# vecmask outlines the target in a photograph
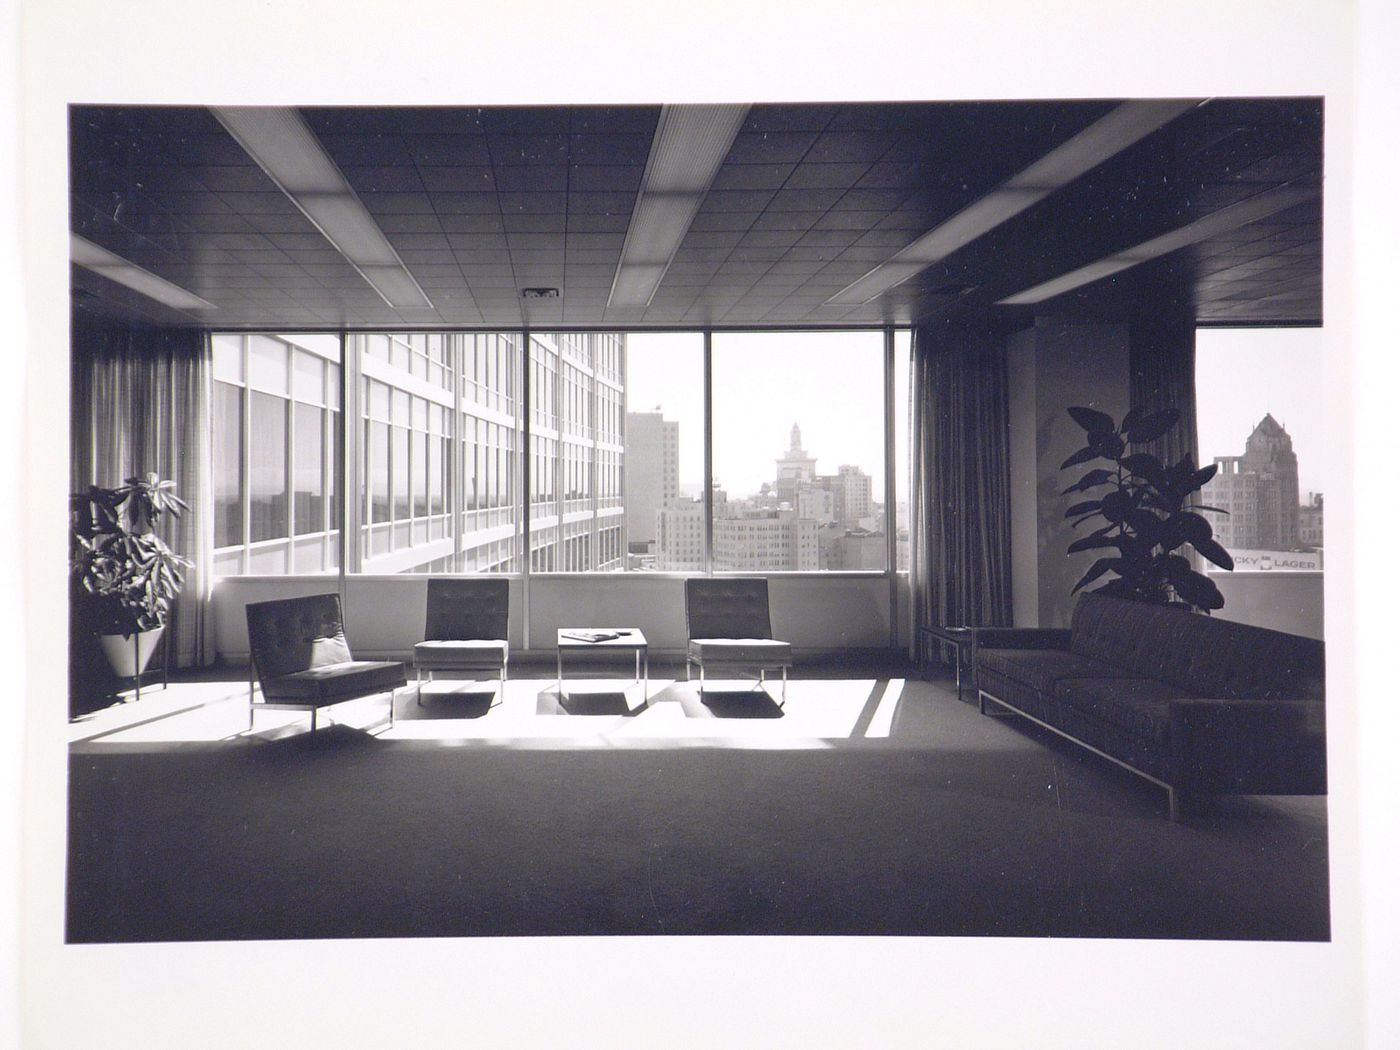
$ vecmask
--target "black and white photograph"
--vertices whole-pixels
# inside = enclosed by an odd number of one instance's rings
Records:
[[[1189,8],[1220,39],[1193,52],[1184,26],[1120,13],[1107,37],[1061,25],[1039,39],[942,11],[908,12],[910,28],[966,32],[969,51],[843,10],[855,51],[761,9],[747,15],[766,35],[734,33],[744,13],[569,12],[531,56],[524,28],[495,12],[475,41],[433,41],[429,23],[392,27],[379,47],[308,2],[247,69],[237,59],[271,15],[206,11],[149,39],[96,16],[71,56],[103,54],[101,25],[132,50],[89,69],[38,67],[64,37],[51,13],[29,27],[20,111],[26,335],[23,608],[27,674],[17,888],[21,1046],[571,1046],[1380,1046],[1397,1021],[1374,998],[1393,932],[1378,837],[1388,724],[1370,721],[1359,659],[1386,621],[1360,608],[1389,513],[1360,509],[1393,460],[1361,437],[1364,409],[1391,387],[1361,383],[1359,252],[1376,234],[1355,204],[1369,97],[1352,83],[1375,44],[1323,3],[1252,41],[1238,20]],[[139,64],[208,29],[167,83]],[[1010,62],[1036,53],[1072,67],[1087,41],[1113,50],[1078,72]],[[1006,43],[1006,84],[969,57]],[[328,46],[289,64],[294,39],[324,31]],[[883,47],[899,68],[861,74]]]

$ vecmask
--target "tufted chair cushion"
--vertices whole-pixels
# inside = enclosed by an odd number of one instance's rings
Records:
[[[426,619],[424,638],[429,641],[445,641],[480,640],[503,641],[508,638],[509,582],[506,578],[471,578],[441,579],[428,579]]]
[[[345,662],[352,659],[343,631],[340,602],[337,593],[248,604],[247,611],[250,651],[259,675],[263,681],[316,667]]]
[[[688,639],[771,639],[767,580],[751,578],[691,578],[686,580],[685,604]]]
[[[403,665],[392,661],[355,661],[344,636],[339,595],[334,593],[248,604],[246,608],[250,655],[265,698],[324,703],[392,689],[407,683]]]

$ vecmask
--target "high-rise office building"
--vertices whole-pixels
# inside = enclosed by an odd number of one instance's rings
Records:
[[[1290,550],[1300,545],[1297,458],[1286,430],[1271,414],[1266,414],[1247,439],[1243,456],[1216,457],[1217,473],[1202,489],[1201,503],[1228,512],[1228,516],[1208,512],[1218,540],[1224,547],[1235,549]]]
[[[626,501],[627,546],[630,553],[644,554],[653,551],[657,538],[657,514],[677,500],[679,495],[679,423],[667,420],[658,412],[627,412],[625,429],[624,482]]]
[[[802,445],[801,432],[798,424],[794,423],[790,432],[790,446],[783,456],[776,460],[776,479],[775,492],[779,500],[793,503],[798,489],[803,485],[812,483],[815,473],[816,459],[808,455]]]
[[[520,512],[523,366],[530,370],[530,566],[538,571],[606,571],[623,566],[622,433],[626,336],[618,333],[531,333],[527,356],[519,333],[444,333],[364,332],[349,334],[342,349],[336,336],[214,333],[215,571],[220,575],[335,572],[340,562],[342,502],[337,494],[342,386],[347,400],[348,474],[361,478],[358,498],[344,502],[347,571],[368,573],[521,571]],[[355,378],[342,385],[342,369]]]
[[[872,478],[859,467],[852,465],[840,465],[836,475],[820,475],[815,478],[814,484],[832,493],[834,520],[848,530],[864,527],[863,522],[874,514]]]

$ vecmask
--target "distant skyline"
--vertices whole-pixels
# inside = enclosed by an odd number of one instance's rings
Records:
[[[1217,457],[1243,455],[1246,439],[1266,414],[1271,414],[1289,433],[1298,462],[1300,500],[1310,492],[1326,492],[1331,453],[1323,381],[1323,330],[1319,328],[1274,328],[1270,329],[1199,329],[1197,336],[1197,407],[1199,448],[1203,466]]]
[[[841,463],[854,463],[872,475],[877,496],[883,491],[880,333],[824,333],[805,336],[794,333],[716,333],[714,337],[715,475],[733,496],[749,495],[773,478],[774,460],[786,450],[791,426],[796,422],[820,473],[834,473]],[[1323,394],[1323,330],[1316,328],[1200,329],[1197,336],[1198,431],[1202,463],[1243,453],[1246,439],[1265,414],[1272,414],[1290,433],[1298,459],[1300,495],[1326,490],[1330,449]],[[680,424],[680,482],[683,490],[698,491],[703,479],[703,336],[690,332],[628,334],[628,411],[657,411]],[[907,332],[897,332],[897,423],[907,426]],[[907,450],[900,442],[897,470],[907,471]]]
[[[714,471],[716,479],[733,496],[748,496],[775,480],[775,462],[788,448],[792,424],[801,427],[803,444],[820,474],[835,474],[839,465],[855,464],[872,476],[878,501],[883,490],[883,336],[879,331],[809,333],[715,333],[713,337]],[[680,424],[680,480],[683,489],[699,486],[703,480],[703,338],[697,333],[628,333],[628,411],[657,411]]]

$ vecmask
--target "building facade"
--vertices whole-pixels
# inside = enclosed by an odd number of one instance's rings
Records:
[[[1234,457],[1216,457],[1217,473],[1202,489],[1202,503],[1229,514],[1208,513],[1218,541],[1228,549],[1292,550],[1300,544],[1297,458],[1286,429],[1267,413],[1247,439],[1244,455]]]
[[[530,566],[537,571],[610,571],[624,565],[623,446],[625,335],[610,333],[531,334],[528,349],[520,333],[380,333],[349,334],[342,348],[336,335],[214,334],[215,566],[217,575],[335,572],[344,548],[347,571],[364,573],[521,572],[522,413],[529,410]],[[336,493],[341,473],[355,499],[343,503]],[[340,427],[343,385],[353,426]],[[530,369],[529,406],[523,403],[525,368]],[[351,382],[342,383],[341,368],[350,369]]]
[[[679,498],[679,422],[665,420],[660,412],[627,413],[625,427],[624,484],[628,552],[636,554],[653,553],[657,544],[657,514]]]

